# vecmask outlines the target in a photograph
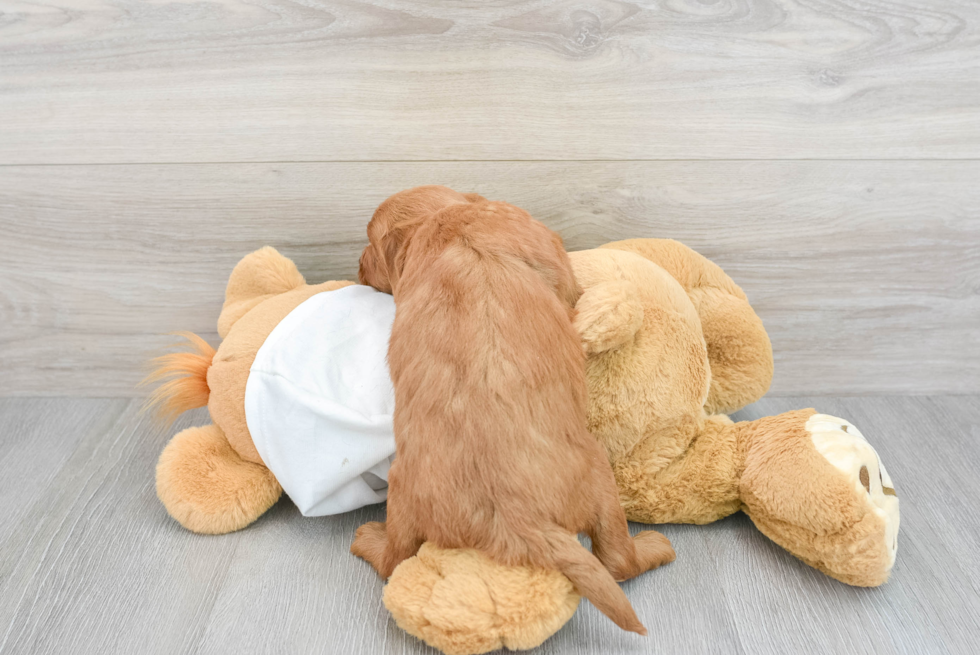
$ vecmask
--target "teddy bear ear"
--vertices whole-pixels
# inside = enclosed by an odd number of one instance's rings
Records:
[[[624,281],[610,281],[597,284],[584,290],[577,303],[574,324],[582,339],[587,355],[608,351],[619,347],[632,340],[643,322],[644,310],[630,284]]]
[[[226,288],[225,301],[218,322],[218,335],[223,339],[237,320],[262,301],[270,297],[289,291],[305,284],[305,279],[291,260],[283,256],[274,248],[266,246],[245,256],[234,268]]]

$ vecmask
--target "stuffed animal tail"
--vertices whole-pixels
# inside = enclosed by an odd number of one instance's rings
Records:
[[[621,588],[610,573],[593,554],[588,551],[572,536],[565,531],[555,530],[546,536],[553,559],[551,564],[569,579],[581,595],[585,597],[598,609],[622,629],[644,635],[648,633],[638,618],[630,602]]]
[[[155,408],[159,416],[169,422],[185,411],[206,405],[209,399],[210,391],[207,380],[207,372],[217,351],[198,335],[190,332],[179,332],[175,334],[187,340],[193,351],[173,353],[154,358],[151,362],[153,369],[140,385],[162,382],[150,395],[143,409]]]

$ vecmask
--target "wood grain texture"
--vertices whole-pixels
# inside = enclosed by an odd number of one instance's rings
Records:
[[[121,0],[0,0],[0,164],[176,162],[435,160],[790,158],[975,158],[980,156],[980,4],[963,0],[931,0],[927,3],[855,0],[610,0],[455,2],[400,0],[293,2],[286,0],[188,0],[177,2]]]
[[[162,334],[177,330],[197,331],[216,342],[215,325],[229,272],[244,254],[269,243],[294,259],[310,281],[354,278],[368,219],[378,203],[394,191],[432,181],[514,202],[564,235],[568,249],[590,248],[612,240],[643,236],[678,239],[720,264],[745,289],[771,334],[777,361],[772,393],[963,393],[980,391],[980,184],[980,162],[446,162],[434,163],[11,167],[0,170],[0,234],[4,249],[0,271],[0,395],[133,395],[145,359],[172,340]]]
[[[0,415],[2,422],[0,433],[0,481],[0,503],[3,519],[0,523],[0,544],[8,537],[16,522],[37,500],[40,495],[52,484],[53,478],[64,465],[80,439],[91,432],[102,433],[129,403],[124,398],[110,402],[90,399],[43,399],[17,400],[0,398]]]
[[[190,534],[171,521],[155,497],[152,478],[155,460],[171,432],[207,419],[201,410],[187,415],[171,430],[163,430],[137,415],[137,400],[9,399],[0,402],[0,474],[20,473],[17,496],[0,496],[0,653],[167,653],[436,653],[397,628],[381,604],[381,583],[370,567],[347,552],[357,525],[384,516],[379,506],[335,517],[304,519],[287,499],[243,532],[215,537]],[[651,634],[646,640],[620,631],[585,601],[568,625],[530,655],[649,652],[700,653],[973,653],[980,628],[980,521],[973,507],[980,488],[972,466],[980,455],[980,396],[952,398],[767,398],[734,417],[745,420],[807,406],[851,419],[875,446],[895,481],[903,505],[899,553],[891,581],[877,589],[850,588],[814,571],[771,543],[741,514],[707,526],[660,526],[677,548],[678,561],[623,585]],[[27,436],[37,447],[37,458],[8,457]]]

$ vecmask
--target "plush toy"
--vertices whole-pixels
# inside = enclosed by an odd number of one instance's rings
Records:
[[[762,532],[804,562],[849,585],[874,586],[884,583],[896,557],[899,510],[893,485],[875,452],[853,424],[809,409],[735,424],[725,415],[761,398],[773,375],[771,347],[763,327],[741,290],[720,268],[683,245],[669,240],[637,239],[570,254],[582,291],[576,321],[588,356],[589,428],[607,449],[628,518],[645,523],[709,523],[740,510],[749,515]],[[161,455],[157,470],[157,493],[171,515],[189,530],[206,533],[231,532],[252,523],[278,499],[283,487],[306,515],[330,514],[383,500],[387,466],[394,451],[390,430],[391,391],[386,369],[378,367],[393,309],[389,297],[345,281],[308,286],[292,263],[269,247],[248,255],[233,271],[217,326],[223,341],[216,352],[196,338],[198,353],[178,353],[162,357],[154,379],[169,379],[153,396],[171,414],[207,403],[214,425],[187,429],[175,436]],[[429,543],[394,571],[383,599],[401,628],[450,654],[480,653],[503,647],[522,649],[539,645],[572,617],[579,600],[570,582],[557,572],[500,566],[474,551],[443,549]],[[321,470],[321,480],[310,483],[308,470]],[[321,335],[327,343],[315,346],[311,335]],[[294,422],[285,431],[278,424],[288,419]]]
[[[590,431],[607,447],[628,519],[644,523],[708,523],[742,510],[763,533],[804,562],[847,584],[874,587],[886,581],[896,556],[899,508],[893,485],[874,450],[851,423],[807,409],[735,424],[725,415],[759,399],[767,391],[773,371],[770,341],[741,289],[720,268],[683,245],[670,240],[636,239],[570,254],[573,268],[584,292],[578,304],[577,324],[586,349]],[[533,647],[552,634],[557,617],[564,617],[574,592],[563,579],[551,578],[531,588],[508,581],[500,567],[476,553],[441,550],[427,543],[416,556],[399,565],[385,589],[385,603],[402,629],[453,655],[485,652],[504,646],[514,649]]]

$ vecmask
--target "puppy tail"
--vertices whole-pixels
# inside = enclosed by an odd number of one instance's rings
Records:
[[[630,602],[621,588],[609,572],[594,555],[585,549],[575,537],[564,531],[554,530],[544,535],[551,550],[552,566],[569,578],[580,594],[589,600],[592,604],[621,628],[644,636],[648,633],[638,618]]]
[[[157,357],[151,361],[152,370],[139,386],[162,382],[149,396],[142,410],[156,409],[158,417],[170,423],[180,414],[187,410],[203,406],[208,403],[210,392],[207,380],[207,374],[216,351],[203,339],[197,335],[189,332],[176,333],[187,340],[193,351],[173,353]]]

